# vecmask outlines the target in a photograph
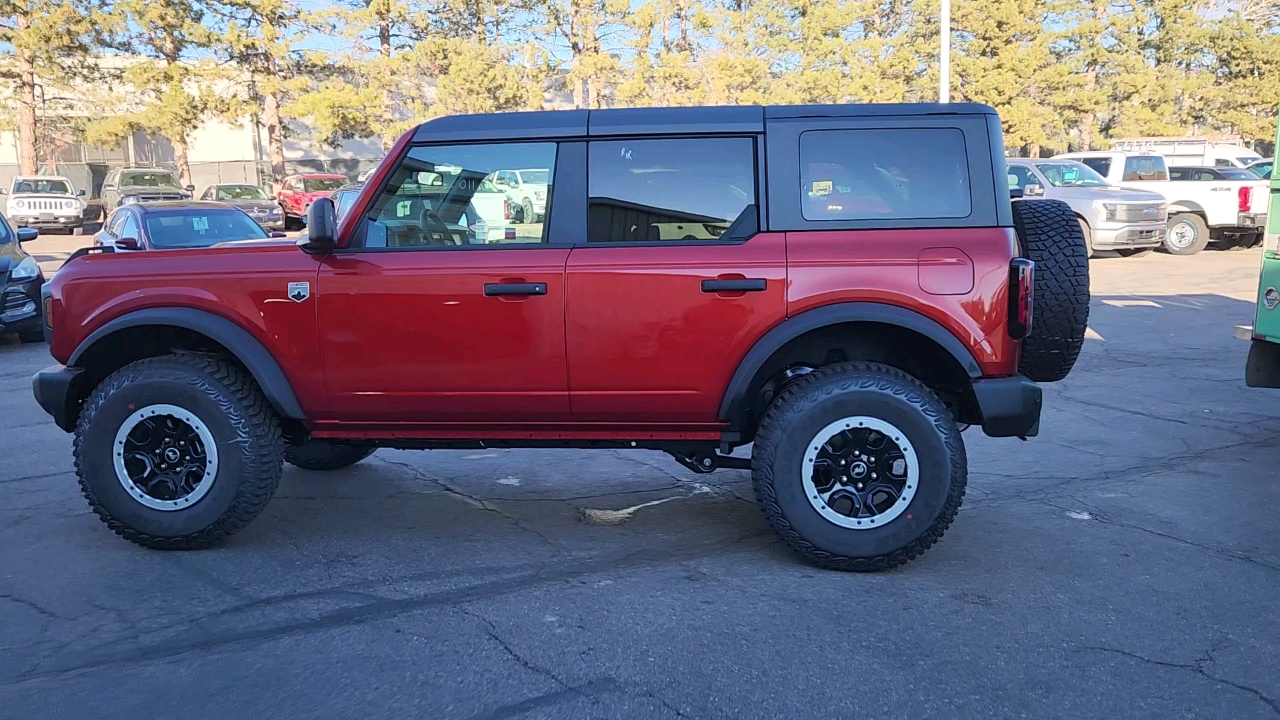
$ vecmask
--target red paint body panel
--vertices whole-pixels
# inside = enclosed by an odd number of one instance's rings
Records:
[[[298,250],[292,242],[198,249],[90,255],[75,260],[58,271],[50,282],[55,326],[51,354],[64,364],[82,341],[102,325],[129,312],[152,307],[184,307],[202,310],[228,319],[252,334],[277,361],[293,388],[301,407],[310,415],[322,411],[325,395],[317,339],[316,306],[313,301],[293,302],[287,296],[288,282],[306,281],[314,283],[319,262]]]
[[[575,422],[716,422],[720,401],[737,364],[758,338],[785,318],[786,246],[783,233],[764,233],[738,245],[622,247],[618,246],[581,247],[573,249],[567,265],[567,341],[571,402]],[[703,293],[700,281],[722,279],[763,278],[767,284],[764,292]]]
[[[1006,376],[1016,373],[1019,345],[1007,334],[1009,262],[1017,253],[1016,235],[1011,228],[982,228],[978,229],[824,231],[787,233],[788,280],[787,313],[789,317],[831,303],[857,301],[881,302],[913,310],[941,324],[969,348],[986,376]],[[919,267],[922,251],[943,246],[958,249],[972,261],[973,289],[965,294],[935,295],[922,292]]]
[[[570,419],[564,336],[564,268],[570,251],[566,248],[516,248],[506,249],[337,253],[324,258],[318,281],[321,354],[329,397],[328,411],[321,418],[368,422],[558,421]],[[546,296],[485,297],[485,283],[546,283]]]
[[[312,435],[321,438],[451,440],[457,439],[494,440],[597,440],[712,441],[719,440],[723,425],[636,425],[602,424],[491,423],[435,424],[353,423],[321,422],[314,426]]]

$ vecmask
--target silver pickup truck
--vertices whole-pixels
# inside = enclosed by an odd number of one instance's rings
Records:
[[[1082,163],[1070,160],[1046,159],[1006,159],[1008,181],[1010,188],[1021,188],[1025,197],[1042,197],[1064,201],[1075,211],[1085,237],[1087,249],[1090,255],[1096,250],[1113,250],[1125,256],[1149,253],[1164,241],[1166,231],[1167,203],[1163,196],[1154,192],[1125,189],[1110,184],[1100,175]]]

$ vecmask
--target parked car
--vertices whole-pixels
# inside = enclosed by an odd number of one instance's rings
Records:
[[[878,571],[908,562],[935,544],[957,515],[968,475],[961,425],[978,425],[991,437],[1026,437],[1038,434],[1043,383],[1065,378],[1081,349],[1088,316],[1088,262],[1076,215],[1060,200],[1011,200],[1003,168],[1000,118],[987,106],[956,103],[944,105],[658,108],[440,117],[402,136],[365,189],[363,218],[337,226],[331,199],[312,201],[305,241],[160,253],[92,254],[70,260],[47,286],[55,365],[33,378],[35,398],[63,430],[76,433],[75,466],[87,501],[112,531],[140,545],[175,550],[216,545],[259,515],[279,483],[282,460],[314,470],[348,467],[382,448],[567,447],[660,449],[694,472],[751,467],[760,508],[786,544],[821,567]],[[556,205],[534,243],[518,237],[478,252],[456,241],[445,221],[462,215],[486,174],[512,167],[548,167]],[[424,204],[426,172],[446,182],[438,203]],[[678,224],[711,236],[656,240]],[[750,461],[727,453],[753,442]]]
[[[1155,152],[1088,151],[1063,154],[1053,158],[1078,160],[1102,175],[1109,183],[1130,189],[1157,192],[1167,200],[1169,213],[1164,248],[1174,255],[1190,255],[1200,252],[1213,240],[1221,247],[1252,246],[1260,242],[1266,221],[1265,198],[1269,183],[1257,178],[1250,180],[1222,180],[1209,183],[1171,182],[1165,157]]]
[[[1169,180],[1182,182],[1195,181],[1239,180],[1246,181],[1255,181],[1260,178],[1256,173],[1248,169],[1239,168],[1213,167],[1204,166],[1200,167],[1169,167]]]
[[[227,242],[265,239],[272,237],[261,226],[242,210],[224,203],[188,200],[125,205],[119,208],[111,215],[94,238],[94,245],[108,247],[116,251],[165,250],[205,247]]]
[[[349,182],[344,175],[317,173],[290,175],[285,179],[277,195],[277,199],[285,214],[286,222],[291,219],[303,220],[310,205],[317,198],[328,198],[336,190]]]
[[[500,170],[494,173],[490,178],[493,185],[503,192],[517,208],[516,212],[512,213],[514,220],[519,223],[540,222],[544,216],[547,196],[549,169]]]
[[[1272,225],[1265,236],[1250,347],[1245,366],[1245,378],[1247,387],[1280,389],[1280,288],[1280,233],[1276,232],[1277,215],[1280,211],[1280,188],[1269,190],[1268,199]],[[1280,146],[1280,126],[1275,137]],[[1272,167],[1267,167],[1268,175]]]
[[[1267,158],[1250,164],[1247,169],[1253,172],[1263,179],[1270,179],[1272,174],[1273,165],[1274,161],[1273,158]]]
[[[334,191],[331,197],[335,207],[335,215],[337,220],[341,221],[344,216],[350,211],[364,184],[361,180],[360,182],[346,184]]]
[[[128,204],[190,199],[194,190],[194,185],[182,186],[176,174],[166,169],[150,167],[127,167],[113,170],[108,173],[102,186],[101,197],[104,217],[119,206]]]
[[[1240,137],[1147,137],[1112,140],[1111,149],[1133,153],[1154,152],[1165,157],[1167,164],[1174,166],[1206,166],[1232,168],[1243,168],[1261,159],[1257,152],[1246,147]]]
[[[41,289],[45,281],[43,273],[35,258],[22,247],[22,243],[36,239],[39,234],[39,229],[27,227],[13,228],[5,217],[0,216],[0,334],[15,333],[21,342],[28,343],[44,341],[43,305],[41,301]]]
[[[1083,163],[1069,160],[1008,159],[1006,163],[1010,186],[1022,188],[1025,196],[1061,200],[1069,205],[1076,214],[1090,255],[1096,250],[1113,250],[1125,256],[1147,253],[1162,244],[1166,230],[1167,205],[1163,196],[1158,193],[1115,187]]]
[[[246,184],[218,184],[207,187],[199,198],[203,200],[222,202],[242,210],[267,230],[285,230],[285,215],[278,202],[270,198],[264,189],[258,186]]]
[[[76,190],[69,179],[59,176],[19,176],[14,178],[8,189],[0,187],[0,195],[7,195],[5,213],[12,223],[19,227],[28,227],[46,230],[63,230],[76,235],[81,235],[86,204],[80,199],[85,195],[84,190]]]

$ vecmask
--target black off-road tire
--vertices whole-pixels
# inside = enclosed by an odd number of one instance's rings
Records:
[[[1089,315],[1089,266],[1085,240],[1077,217],[1065,202],[1054,200],[1017,200],[1012,203],[1014,224],[1025,257],[1035,262],[1032,334],[1023,340],[1019,368],[1021,374],[1036,382],[1054,382],[1067,377],[1082,348]]]
[[[111,374],[93,391],[81,410],[75,433],[74,458],[81,489],[91,508],[115,534],[144,547],[167,550],[192,550],[217,546],[254,519],[267,505],[280,482],[284,444],[277,416],[253,379],[227,360],[211,355],[182,353],[150,358],[131,363]],[[208,428],[218,450],[218,469],[208,493],[188,507],[176,510],[158,510],[145,506],[126,492],[116,473],[112,452],[113,439],[123,423],[135,410],[154,404],[169,404],[191,413]]]
[[[954,519],[962,502],[967,482],[967,459],[961,433],[952,416],[938,396],[913,377],[897,369],[876,363],[854,362],[825,366],[789,384],[767,408],[754,442],[752,457],[753,485],[762,513],[788,546],[819,566],[836,570],[865,572],[886,570],[911,561],[937,542]],[[828,424],[852,415],[878,418],[903,431],[919,459],[919,486],[903,513],[874,529],[844,528],[824,518],[807,499],[802,472],[806,445]]]
[[[306,470],[325,471],[341,469],[357,463],[373,454],[376,448],[351,445],[334,444],[321,440],[312,439],[301,445],[287,445],[284,450],[284,460],[293,465]]]
[[[19,342],[30,344],[44,342],[44,338],[43,331],[32,331],[30,332],[26,332],[18,333]]]
[[[1205,220],[1198,215],[1190,213],[1180,213],[1169,217],[1167,224],[1167,232],[1163,247],[1170,254],[1181,256],[1188,256],[1197,254],[1205,249],[1210,241],[1210,232]],[[1176,228],[1181,225],[1186,225],[1194,233],[1194,237],[1186,243],[1175,240],[1173,236]]]

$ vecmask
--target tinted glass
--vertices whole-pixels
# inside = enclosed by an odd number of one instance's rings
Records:
[[[1085,164],[1074,162],[1037,164],[1037,168],[1046,178],[1050,185],[1057,187],[1093,187],[1104,186],[1108,184],[1105,179]]]
[[[140,240],[141,228],[138,219],[132,212],[123,213],[124,217],[119,229],[118,237],[125,238],[132,238],[136,240]]]
[[[1170,180],[1179,181],[1192,179],[1191,176],[1191,171],[1184,168],[1172,168],[1168,169]]]
[[[502,168],[533,166],[554,167],[556,152],[555,143],[495,144],[421,147],[412,148],[390,175],[388,183],[369,211],[361,241],[365,248],[417,248],[493,244],[527,244],[545,242],[545,224],[521,217],[516,223],[515,204],[489,179]]]
[[[1007,166],[1008,182],[1011,187],[1022,189],[1027,185],[1040,184],[1038,180],[1028,168],[1022,166],[1012,165]]]
[[[714,241],[740,216],[756,212],[755,167],[754,142],[746,137],[592,142],[589,147],[588,200],[588,242]]]
[[[524,183],[544,184],[548,182],[549,175],[549,171],[544,169],[535,169],[533,170],[521,170],[519,174]]]
[[[804,132],[800,137],[802,212],[807,220],[917,219],[962,218],[971,214],[970,180],[963,131],[951,128],[919,128],[911,129],[824,130]]]
[[[13,190],[14,194],[30,193],[71,195],[71,189],[67,182],[60,180],[32,179],[23,179],[15,182]]]
[[[4,245],[16,240],[16,235],[13,231],[8,223],[7,219],[0,215],[0,245]]]
[[[335,214],[337,219],[341,219],[351,208],[359,195],[359,190],[353,189],[337,191],[332,197],[335,204]]]
[[[1260,163],[1250,166],[1249,170],[1264,179],[1270,179],[1272,172],[1272,162],[1266,162],[1264,163]]]
[[[216,199],[220,201],[253,200],[264,200],[268,199],[264,190],[260,187],[248,185],[226,185],[217,187],[216,194]]]
[[[1226,168],[1219,170],[1219,175],[1223,178],[1229,180],[1256,180],[1258,175],[1248,170],[1233,168]]]
[[[305,192],[314,192],[333,191],[344,185],[349,181],[345,178],[308,178],[303,180],[303,188]]]
[[[1158,155],[1145,155],[1143,156],[1133,156],[1125,158],[1123,181],[1153,181],[1168,180],[1168,175],[1164,158]]]
[[[122,174],[120,186],[125,187],[151,187],[180,188],[177,178],[171,173],[163,171],[156,171],[152,172],[132,172]]]
[[[201,209],[195,210],[148,212],[144,220],[150,246],[157,248],[182,248],[205,247],[228,241],[267,238],[267,233],[246,214],[238,210]]]
[[[1091,157],[1087,158],[1083,158],[1079,161],[1102,176],[1106,177],[1109,173],[1111,165],[1111,159],[1108,157]]]

